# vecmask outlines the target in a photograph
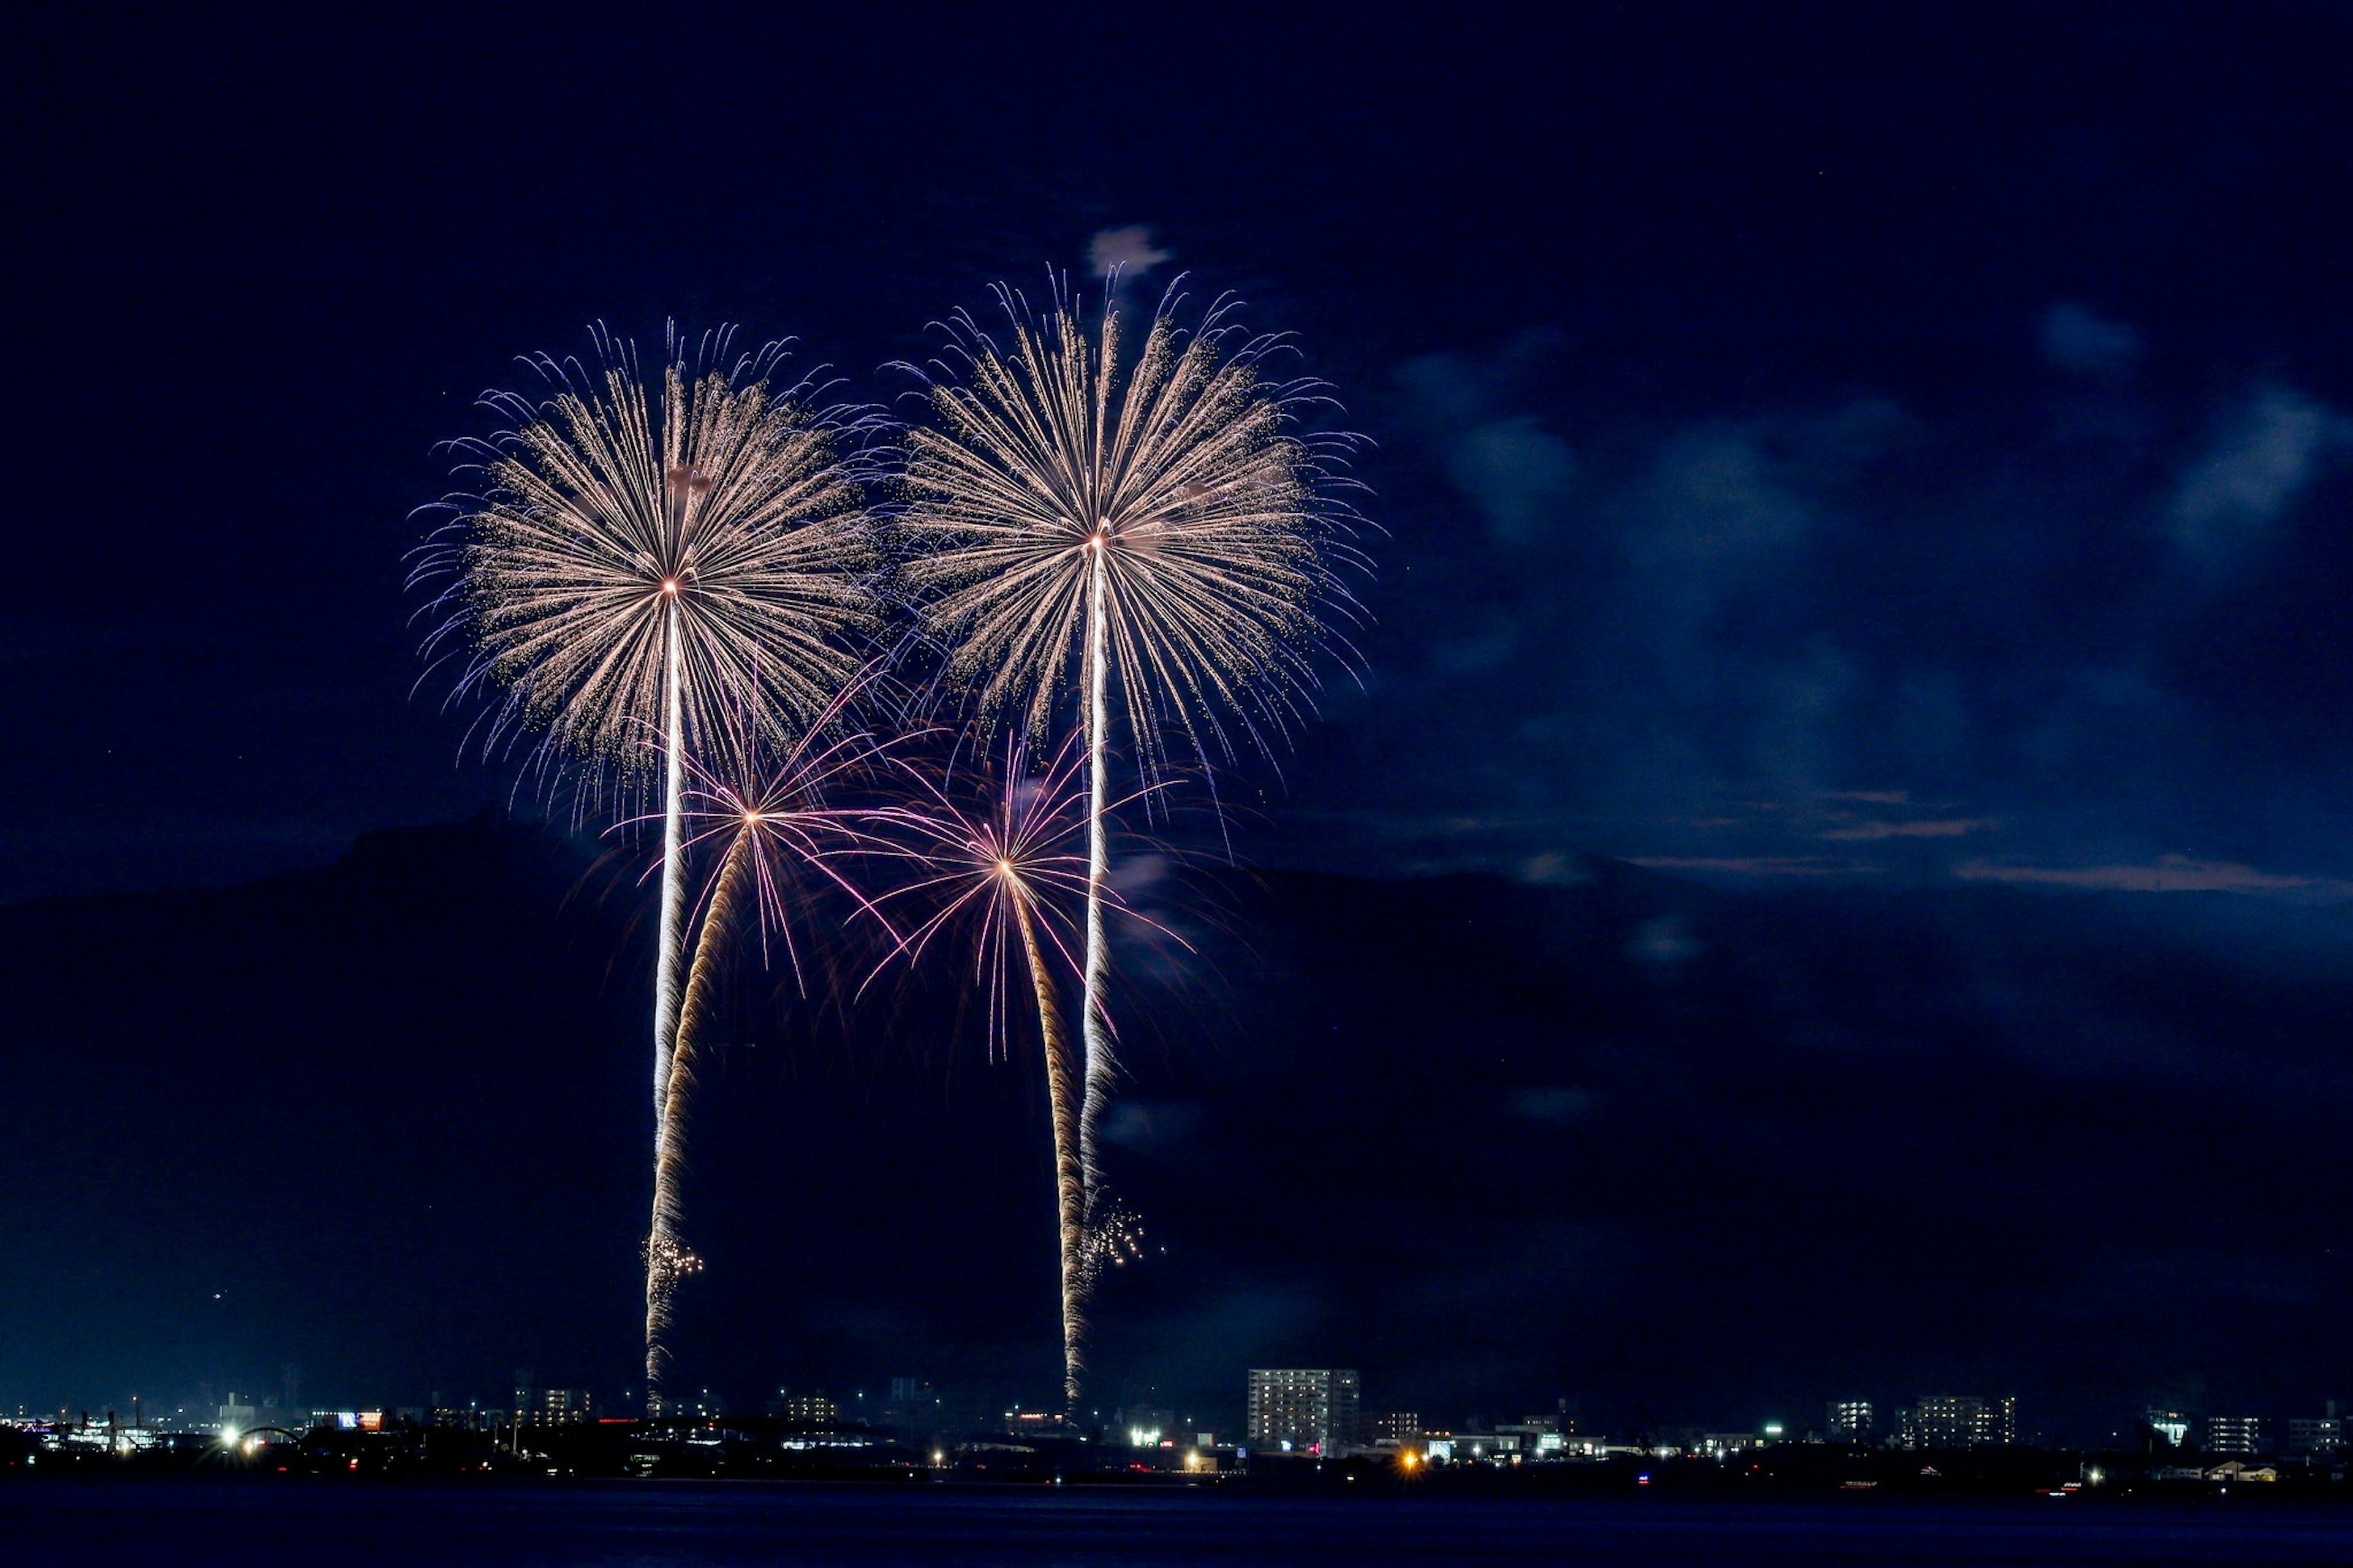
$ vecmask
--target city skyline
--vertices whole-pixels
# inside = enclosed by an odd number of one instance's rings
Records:
[[[1763,1417],[1741,1427],[1672,1419],[1612,1431],[1586,1416],[1582,1402],[1564,1394],[1532,1415],[1426,1418],[1367,1405],[1358,1369],[1250,1369],[1240,1405],[1198,1412],[1135,1398],[1071,1421],[1058,1412],[963,1395],[919,1376],[892,1376],[871,1402],[863,1387],[837,1397],[823,1388],[777,1388],[754,1410],[734,1408],[712,1390],[681,1391],[665,1415],[639,1417],[638,1390],[604,1402],[594,1389],[538,1384],[530,1368],[517,1368],[511,1399],[489,1402],[433,1396],[425,1404],[305,1405],[295,1399],[301,1369],[285,1367],[282,1399],[235,1394],[210,1413],[132,1401],[131,1406],[16,1412],[14,1426],[46,1430],[216,1434],[227,1444],[256,1432],[372,1432],[429,1426],[509,1434],[612,1425],[783,1423],[786,1429],[891,1436],[944,1453],[962,1445],[987,1449],[992,1435],[1096,1447],[1100,1463],[1116,1463],[1121,1451],[1180,1452],[1182,1468],[1198,1470],[1202,1455],[1337,1459],[1368,1457],[1411,1462],[1517,1464],[1677,1457],[1726,1460],[1787,1444],[1935,1453],[2027,1448],[2250,1459],[2273,1457],[2340,1466],[2348,1446],[2338,1399],[2318,1400],[2297,1415],[2195,1413],[2153,1408],[2104,1435],[2052,1435],[2021,1426],[2018,1396],[1931,1394],[1894,1405],[1889,1431],[1873,1431],[1874,1401],[1830,1400],[1821,1425]]]

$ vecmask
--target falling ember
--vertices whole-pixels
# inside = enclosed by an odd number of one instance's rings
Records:
[[[705,1260],[671,1237],[649,1237],[644,1250],[649,1278],[657,1282],[665,1293],[672,1289],[681,1279],[702,1273]]]
[[[640,1248],[646,1270],[649,1317],[666,1328],[676,1289],[681,1280],[703,1272],[704,1260],[671,1236],[659,1231],[648,1237]],[[649,1378],[656,1385],[668,1357],[657,1333],[649,1331],[648,1370]],[[659,1394],[649,1387],[649,1404],[658,1407]]]
[[[1090,1291],[1107,1269],[1122,1268],[1145,1257],[1144,1230],[1140,1215],[1124,1204],[1105,1194],[1094,1207],[1084,1230],[1081,1262]]]

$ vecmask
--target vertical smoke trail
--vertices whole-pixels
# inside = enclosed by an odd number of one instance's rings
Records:
[[[1053,1132],[1059,1213],[1066,1416],[1076,1416],[1082,1369],[1083,1300],[1087,1284],[1083,1251],[1086,1203],[1081,1163],[1080,1118],[1073,1103],[1071,1062],[1060,1010],[1026,895],[1017,894],[1012,900],[1038,1003],[1048,1079]]]

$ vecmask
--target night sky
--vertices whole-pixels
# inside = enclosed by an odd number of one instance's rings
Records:
[[[1539,19],[1452,7],[1376,25],[1362,7],[944,15],[927,7],[412,13],[382,21],[21,9],[5,49],[14,350],[6,420],[18,590],[0,612],[13,765],[0,772],[0,900],[226,885],[332,861],[367,829],[459,820],[515,797],[516,763],[460,752],[470,715],[421,673],[404,570],[480,388],[515,382],[514,354],[579,349],[592,320],[651,341],[668,320],[796,336],[860,398],[895,399],[935,317],[1124,252],[1147,297],[1184,268],[1203,298],[1236,291],[1252,326],[1291,331],[1371,445],[1361,683],[1340,673],[1296,755],[1236,775],[1244,860],[1385,878],[1476,869],[1552,887],[1593,854],[1748,889],[2227,891],[2315,911],[2353,893],[2343,780],[2353,775],[2353,310],[2343,8],[1587,5]]]

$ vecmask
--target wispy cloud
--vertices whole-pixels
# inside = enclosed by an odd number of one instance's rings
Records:
[[[2042,353],[2047,361],[2063,369],[2083,374],[2111,373],[2129,368],[2142,354],[2145,345],[2142,332],[2129,322],[2103,317],[2078,303],[2063,302],[2052,306],[2043,318],[2040,335]]]
[[[1747,877],[1823,877],[1878,873],[1879,868],[1848,860],[1814,857],[1633,857],[1630,863],[1656,869],[1714,873]]]
[[[2353,884],[2329,879],[2266,872],[2239,862],[2208,860],[2175,853],[2147,863],[2114,863],[2078,867],[2059,867],[1996,863],[1978,858],[1953,866],[1952,874],[1957,879],[2090,889],[2161,892],[2197,891],[2230,891],[2253,893],[2301,893],[2330,899],[2353,897]]]
[[[2289,388],[2275,385],[2259,389],[2200,461],[2184,476],[2172,500],[2169,521],[2174,542],[2196,562],[2208,566],[2224,565],[2264,540],[2285,511],[2317,478],[2326,459],[2353,441],[2353,422],[2324,405]]]
[[[1449,457],[1455,481],[1486,510],[1493,531],[1504,543],[1525,544],[1539,539],[1558,521],[1561,502],[1576,486],[1578,468],[1566,442],[1546,432],[1532,416],[1514,416],[1482,425],[1459,437]]]
[[[1592,882],[1593,875],[1579,857],[1546,851],[1522,861],[1517,872],[1518,879],[1531,884],[1545,886],[1577,886]]]
[[[1482,512],[1492,536],[1503,545],[1525,546],[1540,542],[1564,522],[1567,500],[1578,485],[1580,470],[1570,447],[1533,415],[1508,409],[1514,381],[1526,363],[1548,352],[1548,340],[1539,332],[1514,341],[1491,363],[1455,354],[1430,354],[1406,363],[1397,374],[1438,437],[1451,483]]]
[[[1816,837],[1828,841],[1875,841],[1897,838],[1944,838],[1963,837],[1975,832],[1990,830],[1999,826],[1999,819],[1988,817],[1956,817],[1902,821],[1875,820],[1861,822],[1822,831]]]

